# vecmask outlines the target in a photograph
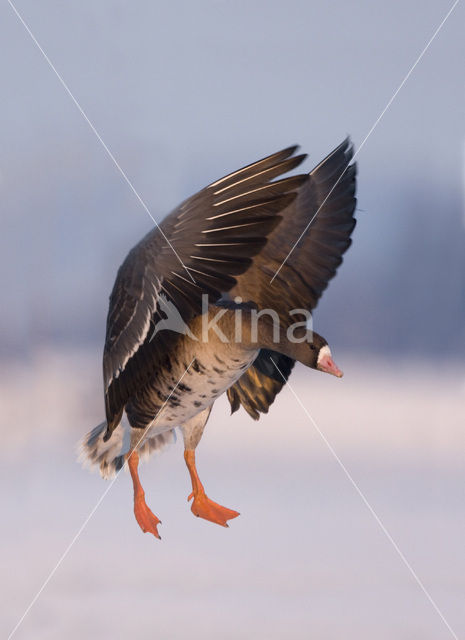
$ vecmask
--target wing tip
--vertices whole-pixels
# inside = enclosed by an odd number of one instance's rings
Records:
[[[311,170],[309,175],[313,175],[323,168],[323,166],[328,165],[330,161],[340,155],[340,164],[346,163],[346,169],[350,167],[355,167],[356,172],[356,163],[350,164],[351,161],[355,154],[354,145],[349,134],[348,134],[342,142],[336,147],[322,160]]]

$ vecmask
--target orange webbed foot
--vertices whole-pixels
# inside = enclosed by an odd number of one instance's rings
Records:
[[[152,533],[156,538],[161,539],[157,527],[161,522],[150,509],[147,505],[144,498],[137,498],[134,503],[134,512],[137,522],[144,533]]]
[[[201,492],[196,495],[193,493],[189,494],[188,501],[194,496],[194,500],[191,506],[191,510],[195,516],[200,517],[207,520],[225,527],[228,527],[227,521],[240,515],[240,513],[234,510],[229,509],[223,506],[218,504],[207,497],[205,493]]]

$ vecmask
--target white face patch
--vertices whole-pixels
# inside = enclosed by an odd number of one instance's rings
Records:
[[[324,345],[320,350],[318,355],[317,364],[318,365],[320,364],[322,359],[327,356],[332,357],[332,355],[330,349],[328,345]]]

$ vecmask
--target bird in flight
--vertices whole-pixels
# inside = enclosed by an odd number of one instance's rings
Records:
[[[184,443],[184,457],[192,482],[191,509],[195,515],[223,526],[240,514],[209,499],[196,469],[195,452],[216,399],[226,392],[233,413],[242,406],[254,420],[267,411],[286,382],[296,362],[341,377],[326,340],[308,327],[309,316],[350,245],[354,226],[356,174],[352,144],[347,138],[310,172],[281,177],[301,165],[306,156],[297,154],[298,146],[289,147],[219,179],[185,201],[152,230],[131,250],[119,269],[110,298],[103,358],[104,390],[106,419],[81,440],[81,457],[88,465],[98,467],[103,477],[111,477],[127,463],[133,483],[135,517],[142,530],[158,537],[159,518],[148,507],[138,473],[138,461],[175,440],[175,428],[180,427]]]

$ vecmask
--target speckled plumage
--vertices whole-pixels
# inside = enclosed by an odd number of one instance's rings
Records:
[[[130,423],[134,428],[145,429],[152,421],[151,431],[155,433],[180,425],[208,407],[233,384],[234,384],[255,359],[258,352],[258,346],[255,348],[232,342],[225,344],[211,331],[208,342],[196,341],[185,335],[179,335],[166,363],[150,379],[146,384],[126,405],[126,412]],[[200,324],[201,317],[197,316],[191,324],[194,335],[196,335],[196,323]],[[212,316],[215,312],[215,307],[211,306],[212,312]]]
[[[216,399],[227,391],[233,412],[241,406],[255,419],[266,412],[290,374],[295,361],[340,376],[324,337],[306,332],[304,341],[297,344],[288,339],[286,331],[295,320],[289,313],[293,309],[312,310],[340,264],[355,225],[355,165],[349,165],[354,151],[347,139],[309,173],[284,178],[280,176],[300,165],[306,156],[295,154],[298,147],[290,147],[219,179],[180,205],[130,251],[118,272],[110,299],[103,362],[106,420],[84,437],[81,449],[82,458],[92,466],[98,466],[105,477],[119,470],[127,459],[134,485],[135,515],[142,529],[158,536],[158,518],[147,508],[137,471],[139,454],[149,455],[175,439],[175,427],[181,427],[185,448],[185,459],[192,479],[194,514],[223,525],[238,514],[207,499],[195,468],[194,452]],[[262,324],[256,340],[246,325],[254,310],[275,309],[283,333],[276,342],[272,325]],[[203,331],[203,321],[220,311],[219,326],[225,341],[212,329],[206,340]],[[162,326],[169,306],[176,310],[176,329]],[[244,322],[242,336],[237,340],[237,311]],[[320,366],[319,353],[324,354],[325,367]],[[209,304],[204,308],[205,294]]]

